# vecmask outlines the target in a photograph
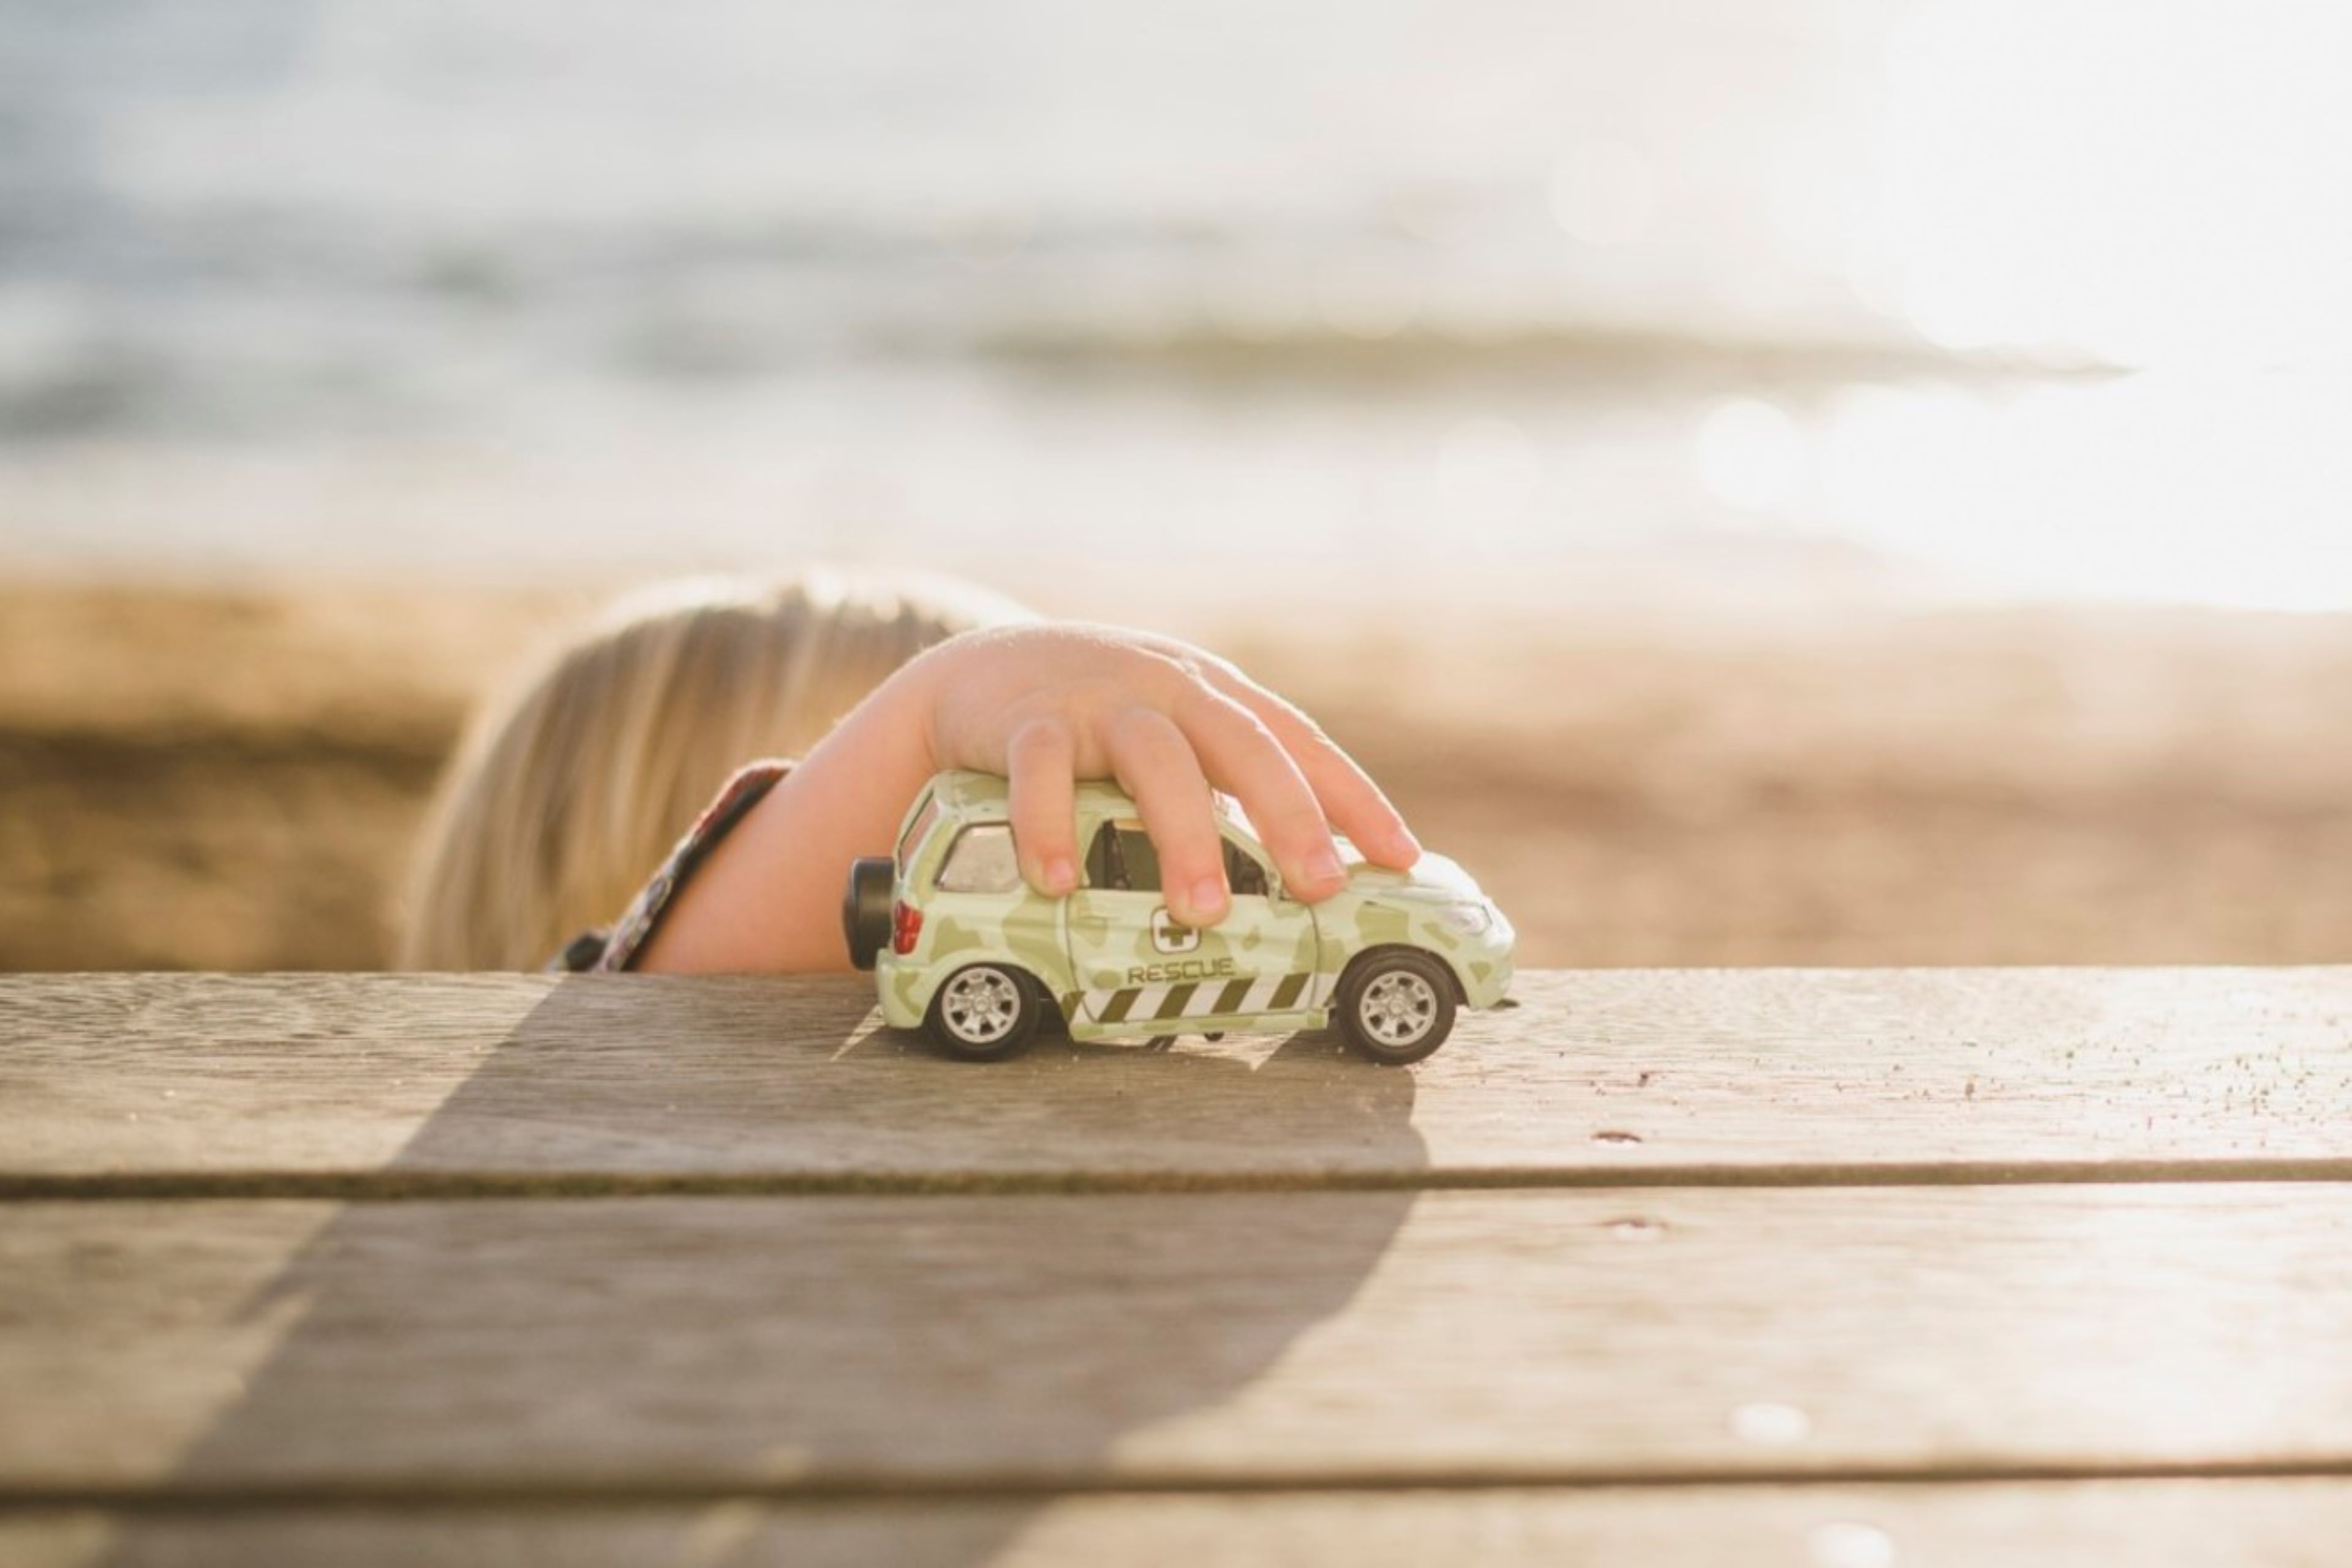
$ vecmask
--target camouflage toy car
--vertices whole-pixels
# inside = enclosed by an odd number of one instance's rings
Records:
[[[1504,998],[1512,976],[1513,927],[1457,864],[1425,853],[1409,873],[1372,867],[1341,841],[1350,879],[1339,893],[1311,906],[1285,895],[1272,861],[1231,803],[1219,803],[1232,910],[1215,928],[1192,929],[1174,921],[1161,896],[1158,857],[1129,797],[1108,784],[1081,784],[1076,794],[1078,841],[1085,850],[1082,887],[1060,900],[1032,892],[1018,872],[1004,779],[962,771],[935,777],[905,818],[894,857],[859,859],[852,870],[843,919],[854,963],[876,969],[882,1016],[894,1028],[922,1026],[950,1053],[976,1060],[1008,1056],[1027,1043],[1052,1005],[1078,1040],[1338,1026],[1358,1051],[1382,1064],[1419,1061],[1445,1041],[1459,1006],[1492,1007]]]

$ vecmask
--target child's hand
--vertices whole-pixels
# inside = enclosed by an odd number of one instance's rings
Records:
[[[1360,770],[1305,716],[1213,655],[1171,640],[1103,626],[1030,625],[966,634],[938,646],[898,671],[845,717],[718,846],[673,899],[635,966],[643,971],[814,972],[849,967],[838,915],[843,878],[855,857],[888,854],[902,815],[932,773],[959,766],[1008,776],[1015,837],[1028,882],[1055,897],[1078,885],[1073,780],[1116,777],[1134,797],[1160,858],[1167,902],[1179,921],[1213,925],[1229,909],[1222,847],[1209,795],[1213,785],[1240,799],[1294,896],[1315,901],[1339,890],[1345,879],[1331,837],[1336,826],[1376,863],[1403,869],[1420,852],[1401,817]]]
[[[1024,877],[1036,890],[1059,897],[1078,887],[1073,780],[1114,777],[1135,800],[1160,857],[1169,908],[1178,920],[1199,927],[1216,923],[1229,909],[1223,853],[1210,797],[1213,787],[1237,797],[1280,869],[1287,891],[1310,903],[1338,892],[1346,880],[1331,831],[1337,827],[1374,863],[1404,869],[1420,851],[1403,820],[1363,772],[1302,712],[1212,654],[1173,640],[1111,627],[1062,624],[1013,626],[967,634],[929,651],[904,674],[923,682],[930,696],[929,744],[933,771],[966,767],[1008,777],[1013,830]]]

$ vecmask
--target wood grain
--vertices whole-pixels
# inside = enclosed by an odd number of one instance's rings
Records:
[[[0,1236],[0,1275],[9,1281],[0,1341],[0,1498],[95,1501],[139,1491],[233,1499],[245,1493],[672,1500],[736,1488],[780,1494],[951,1488],[1038,1492],[1127,1483],[1208,1489],[1626,1480],[2008,1479],[2195,1471],[2352,1473],[2352,1191],[2334,1184],[2173,1186],[643,1199],[334,1205],[320,1203],[16,1204]]]
[[[1410,1073],[1359,1064],[1328,1038],[1187,1040],[1167,1052],[1047,1041],[1016,1062],[968,1067],[877,1027],[862,980],[666,981],[654,978],[77,976],[0,980],[0,1195],[166,1192],[356,1195],[677,1186],[740,1190],[1286,1185],[2352,1177],[2352,967],[2300,970],[1583,972],[1524,975],[1515,1010],[1465,1016],[1454,1042]]]
[[[220,1513],[51,1511],[0,1518],[0,1560],[24,1568],[329,1563],[346,1568],[520,1562],[602,1566],[646,1564],[940,1565],[991,1562],[1002,1568],[1194,1568],[1204,1563],[1251,1568],[1345,1563],[1372,1568],[1472,1562],[1492,1568],[1587,1563],[1744,1568],[2227,1568],[2231,1564],[2330,1565],[2335,1543],[2352,1538],[2352,1485],[2326,1479],[1939,1486],[1533,1489],[1446,1492],[1066,1496],[1043,1501],[769,1502],[728,1498],[691,1506],[465,1510],[298,1507]]]

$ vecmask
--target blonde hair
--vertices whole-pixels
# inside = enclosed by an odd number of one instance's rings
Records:
[[[537,969],[579,931],[616,916],[732,771],[756,757],[802,754],[885,678],[924,648],[971,627],[1026,617],[1024,610],[983,590],[931,580],[863,581],[821,573],[783,583],[705,578],[660,584],[625,598],[583,633],[551,652],[519,688],[478,714],[439,784],[401,912],[397,961],[404,969]]]

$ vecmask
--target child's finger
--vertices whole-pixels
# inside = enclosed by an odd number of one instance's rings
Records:
[[[1075,827],[1074,741],[1066,726],[1057,719],[1031,721],[1013,734],[1007,747],[1009,809],[1014,841],[1024,878],[1036,891],[1057,899],[1074,890],[1078,884]]]
[[[1163,896],[1171,911],[1181,922],[1200,928],[1223,920],[1230,904],[1223,872],[1223,842],[1215,824],[1211,789],[1189,740],[1170,718],[1156,710],[1131,707],[1112,719],[1105,735],[1110,762],[1122,786],[1135,801],[1160,861]]]
[[[1376,864],[1401,869],[1408,868],[1418,858],[1422,848],[1402,817],[1365,772],[1307,715],[1276,694],[1243,679],[1228,693],[1260,719],[1292,756],[1330,822]]]
[[[1181,719],[1213,781],[1239,799],[1261,839],[1281,870],[1286,888],[1296,896],[1313,902],[1338,891],[1347,879],[1322,806],[1297,762],[1265,722],[1240,703],[1219,693],[1206,692],[1186,709]]]

